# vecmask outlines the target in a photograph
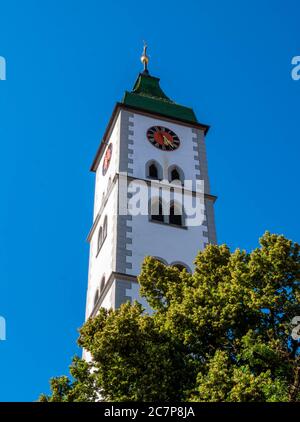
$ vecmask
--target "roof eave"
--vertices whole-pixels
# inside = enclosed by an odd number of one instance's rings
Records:
[[[175,117],[171,117],[162,113],[154,112],[146,110],[142,108],[124,104],[120,102],[117,102],[114,108],[110,119],[105,131],[101,142],[94,159],[89,171],[96,172],[99,162],[101,158],[104,147],[113,124],[118,113],[121,109],[134,111],[141,114],[161,117],[170,121],[183,123],[184,125],[197,128],[203,130],[205,135],[207,134],[210,127],[209,125],[198,122],[194,122],[187,120]]]

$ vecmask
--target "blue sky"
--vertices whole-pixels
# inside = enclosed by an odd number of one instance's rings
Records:
[[[49,377],[66,373],[72,356],[80,351],[76,348],[77,328],[83,323],[87,282],[88,248],[86,237],[92,221],[93,177],[89,168],[114,105],[122,97],[124,90],[131,88],[141,67],[139,59],[144,38],[149,43],[150,73],[160,78],[165,93],[178,102],[193,107],[200,121],[212,125],[207,140],[207,146],[212,193],[217,195],[216,214],[218,242],[251,250],[265,230],[284,234],[295,241],[300,240],[299,215],[299,116],[300,82],[291,79],[291,58],[300,54],[299,25],[300,4],[295,0],[216,1],[188,0],[181,2],[154,0],[150,2],[116,0],[112,2],[66,0],[20,1],[1,2],[0,27],[0,55],[7,60],[7,81],[0,81],[0,172],[1,182],[0,235],[0,314],[7,320],[7,341],[0,343],[0,401],[33,401],[42,392],[47,392]]]

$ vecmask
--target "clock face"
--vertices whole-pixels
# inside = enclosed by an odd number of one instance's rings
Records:
[[[105,175],[107,171],[111,160],[112,152],[112,144],[109,144],[106,150],[103,162],[102,171],[103,176]]]
[[[153,126],[148,129],[147,133],[147,137],[150,142],[157,148],[162,149],[160,150],[171,151],[176,150],[180,145],[180,140],[176,134],[171,130],[162,126]]]

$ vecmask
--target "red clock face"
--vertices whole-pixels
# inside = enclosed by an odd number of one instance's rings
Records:
[[[106,150],[103,162],[102,170],[102,174],[105,175],[107,171],[111,160],[112,154],[112,144],[109,144]]]
[[[162,149],[160,150],[171,151],[176,150],[180,145],[180,140],[176,134],[171,130],[167,128],[160,126],[153,126],[148,129],[147,133],[147,137],[150,142],[157,148]]]

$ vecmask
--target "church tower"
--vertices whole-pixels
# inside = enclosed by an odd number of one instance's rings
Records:
[[[139,296],[139,288],[136,277],[140,272],[141,264],[145,256],[153,256],[167,264],[176,266],[180,271],[184,268],[192,272],[195,255],[209,243],[216,243],[216,235],[214,217],[214,204],[216,197],[210,194],[205,145],[205,137],[210,127],[199,122],[192,109],[178,104],[167,97],[161,88],[159,79],[149,74],[146,47],[141,58],[145,68],[138,76],[131,92],[126,92],[122,100],[116,104],[91,168],[96,177],[95,184],[94,213],[93,223],[88,238],[90,245],[89,269],[86,312],[86,318],[96,315],[100,307],[117,309],[121,303],[138,299],[141,303],[146,304]],[[198,182],[202,182],[203,190],[203,216],[198,224],[187,224],[188,219],[185,210],[181,213],[174,197],[176,190],[181,192],[185,180],[190,180],[193,185],[186,189],[186,196],[192,200],[198,196],[194,186]],[[149,194],[149,206],[146,213],[125,213],[121,202],[128,201],[135,195],[132,186],[155,187]],[[161,193],[170,181],[176,185],[169,200],[166,204],[161,198]]]

